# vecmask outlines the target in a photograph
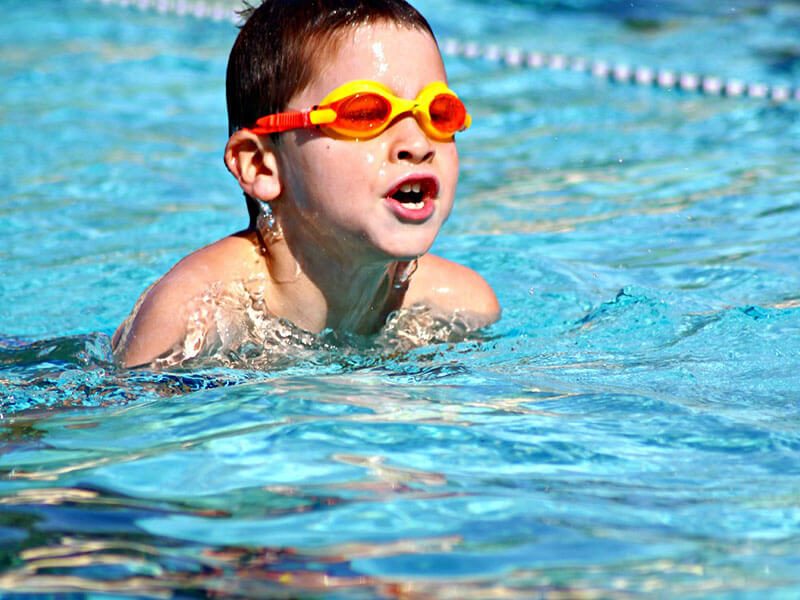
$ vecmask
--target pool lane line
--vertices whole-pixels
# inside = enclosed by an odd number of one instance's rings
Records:
[[[750,83],[734,78],[725,79],[721,77],[640,66],[631,66],[625,63],[612,63],[607,61],[509,48],[493,45],[482,46],[474,42],[464,42],[454,39],[446,39],[441,43],[442,54],[469,59],[480,59],[514,68],[545,69],[555,71],[570,71],[589,74],[597,78],[618,84],[627,84],[701,94],[709,96],[741,97],[768,100],[778,103],[790,101],[800,101],[800,88],[777,84]]]
[[[217,22],[229,22],[237,25],[241,25],[241,19],[238,13],[230,3],[208,2],[201,0],[84,0],[91,3],[109,6],[127,7],[162,14],[174,15],[182,17],[191,17],[201,20],[209,20]],[[244,8],[244,4],[239,1],[238,5]]]
[[[443,41],[440,45],[443,55],[471,60],[482,60],[513,68],[544,69],[554,71],[569,71],[587,74],[614,84],[624,84],[712,96],[737,98],[744,97],[782,103],[791,101],[800,102],[800,87],[744,81],[736,78],[729,78],[641,66],[631,66],[625,63],[615,63],[602,60],[502,47],[494,44],[483,45],[470,41],[466,42],[450,38]],[[84,0],[95,4],[135,8],[140,10],[241,25],[241,18],[231,3],[196,0]],[[237,0],[236,5],[242,7],[243,3]]]

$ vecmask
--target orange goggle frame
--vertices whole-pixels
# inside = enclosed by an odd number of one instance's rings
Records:
[[[324,98],[320,105],[305,110],[279,113],[259,118],[250,131],[259,135],[277,133],[295,129],[319,126],[326,134],[348,138],[367,139],[379,135],[398,117],[405,114],[412,114],[427,136],[438,141],[450,141],[455,133],[467,129],[471,123],[471,118],[461,100],[442,82],[434,82],[427,85],[414,100],[397,97],[385,86],[377,82],[360,80],[347,83],[335,89]]]

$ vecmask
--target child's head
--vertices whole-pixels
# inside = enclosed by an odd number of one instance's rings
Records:
[[[252,125],[257,118],[285,110],[291,98],[308,84],[322,64],[334,53],[342,32],[365,23],[385,21],[424,31],[434,37],[430,26],[424,17],[404,0],[265,0],[262,4],[244,11],[242,15],[246,20],[230,53],[227,70],[226,83],[229,135],[240,128]],[[251,223],[254,223],[259,210],[256,202],[248,196],[247,200]]]
[[[359,25],[378,22],[387,22],[423,31],[434,37],[430,26],[423,16],[404,0],[265,0],[261,5],[243,12],[246,22],[239,34],[229,57],[226,82],[229,126],[229,133],[252,125],[259,117],[285,110],[290,99],[307,85],[320,69],[334,54],[343,33]]]
[[[226,163],[246,193],[252,226],[267,203],[274,211],[294,252],[346,256],[356,261],[380,256],[406,258],[426,253],[452,208],[459,163],[452,134],[461,126],[449,129],[443,118],[459,112],[449,107],[460,106],[466,127],[469,120],[460,102],[446,87],[446,76],[441,56],[428,22],[404,0],[268,0],[251,13],[232,50],[228,70],[228,102],[231,139],[226,150]],[[337,93],[352,94],[352,86],[364,84],[385,90],[399,111],[394,118],[387,114],[374,135],[347,135],[335,127],[299,125],[281,129],[285,123],[332,99]],[[358,108],[356,118],[372,120],[372,109]],[[288,132],[279,137],[266,135],[277,130]],[[337,112],[324,107],[317,113]]]

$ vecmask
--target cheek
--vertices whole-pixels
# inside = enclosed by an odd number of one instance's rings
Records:
[[[447,163],[454,172],[457,173],[459,166],[459,157],[457,147],[455,143],[452,143],[447,146],[445,155],[445,159]]]
[[[289,176],[284,180],[288,187],[287,192],[298,206],[310,214],[347,212],[352,204],[359,202],[365,194],[370,194],[375,174],[380,168],[379,149],[366,148],[362,143],[350,141],[345,143],[325,138],[312,140],[294,148],[292,152],[286,154],[284,166]]]
[[[317,178],[329,180],[328,184],[334,184],[334,181],[343,182],[354,179],[365,173],[367,167],[371,167],[379,162],[379,153],[377,149],[370,149],[363,144],[355,141],[339,142],[335,140],[317,140],[321,142],[308,147],[303,154],[300,172],[305,174],[314,173]]]
[[[441,149],[440,155],[441,175],[447,186],[454,191],[457,183],[459,170],[459,159],[457,150],[455,144],[449,144]]]
[[[291,188],[290,192],[297,197],[303,196],[307,202],[335,185],[338,169],[336,163],[333,159],[334,155],[329,143],[325,140],[313,140],[293,149],[294,151],[288,154],[285,167],[290,175],[287,181]]]

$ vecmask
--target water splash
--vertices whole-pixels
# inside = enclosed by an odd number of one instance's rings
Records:
[[[385,327],[376,335],[360,335],[327,330],[314,334],[270,313],[265,298],[266,278],[259,276],[248,280],[213,286],[191,303],[187,310],[185,338],[150,365],[157,370],[221,366],[234,369],[273,370],[304,364],[347,364],[361,366],[390,358],[396,358],[419,347],[465,341],[477,328],[469,315],[457,314],[446,318],[424,304],[398,310],[389,315]]]
[[[446,319],[425,306],[416,306],[390,313],[385,327],[376,335],[364,336],[326,330],[316,335],[270,314],[266,309],[262,287],[250,281],[226,287],[214,286],[192,303],[188,311],[186,338],[147,367],[130,370],[121,368],[112,350],[109,335],[98,333],[32,341],[11,337],[0,338],[0,414],[12,414],[34,410],[77,407],[100,407],[125,403],[135,400],[163,398],[195,391],[268,379],[275,373],[289,369],[312,370],[318,374],[392,365],[410,358],[410,353],[419,348],[481,338],[469,318],[459,315]],[[130,326],[130,318],[123,328],[123,343]]]
[[[109,335],[96,332],[88,334],[30,341],[14,337],[0,337],[0,419],[20,414],[59,409],[121,405],[134,401],[145,401],[185,394],[194,391],[238,384],[253,378],[252,373],[215,369],[198,370],[194,372],[139,370],[124,370],[114,362]]]

